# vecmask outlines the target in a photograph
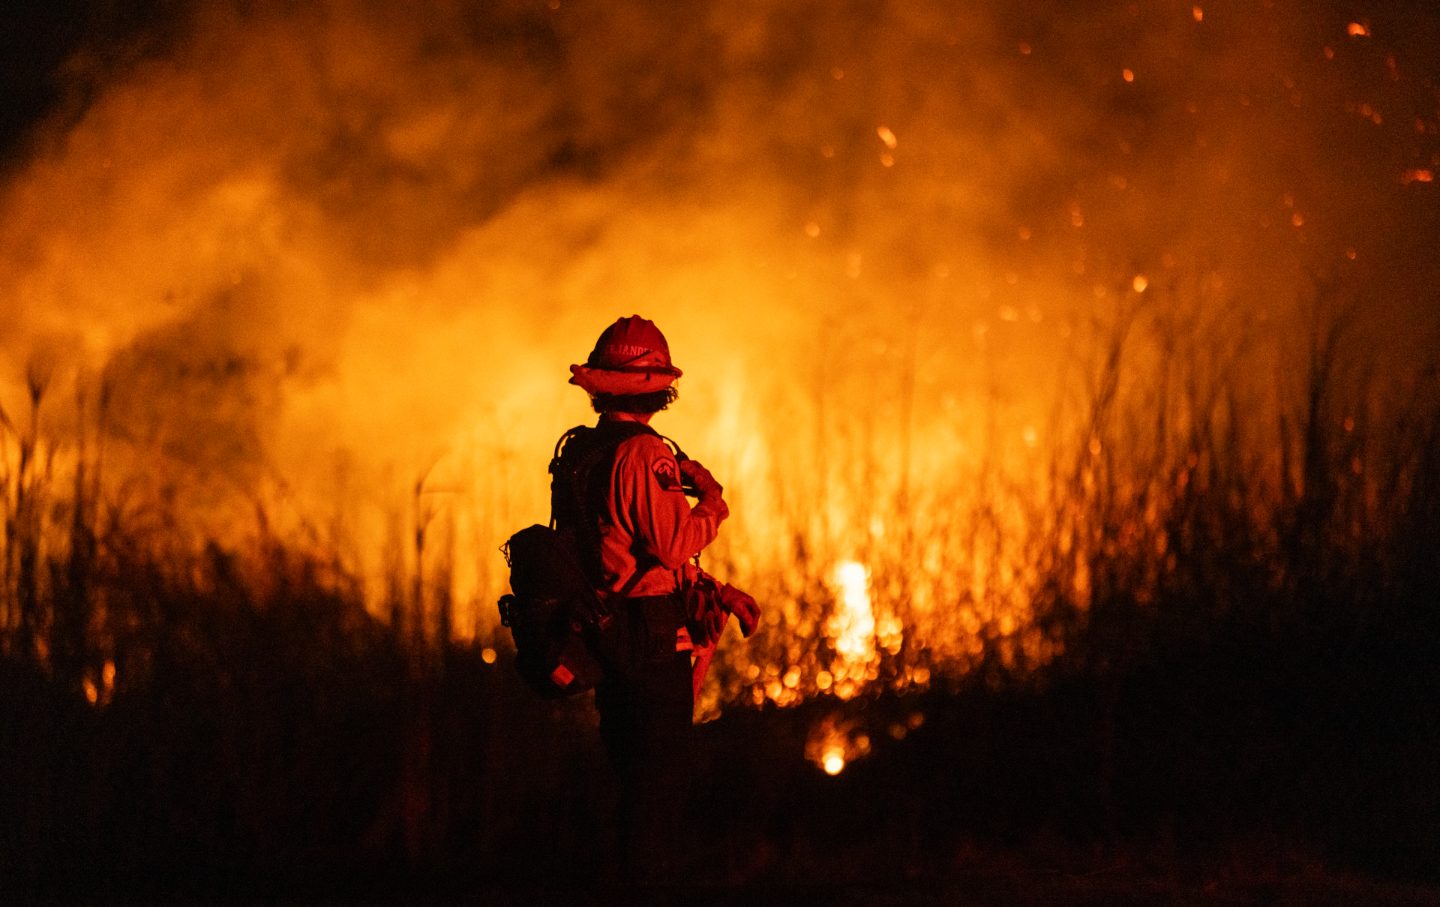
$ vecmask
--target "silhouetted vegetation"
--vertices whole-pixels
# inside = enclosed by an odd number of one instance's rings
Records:
[[[1310,865],[1435,882],[1440,857],[1440,443],[1440,385],[1432,369],[1397,390],[1343,371],[1339,332],[1326,328],[1313,335],[1299,409],[1285,409],[1269,465],[1244,438],[1256,427],[1225,381],[1180,375],[1155,406],[1120,405],[1125,331],[1094,370],[1085,435],[1053,470],[1060,503],[1049,516],[1034,595],[1036,622],[1057,654],[1038,660],[1004,656],[1004,634],[986,625],[984,655],[966,671],[944,670],[909,694],[868,692],[847,701],[817,695],[790,709],[733,707],[701,729],[708,744],[693,803],[698,883],[791,885],[964,877],[986,853],[1023,853],[1077,879],[1117,860],[1173,877],[1198,861],[1261,874]],[[377,884],[584,884],[605,872],[610,788],[585,700],[548,705],[528,695],[500,653],[415,629],[426,584],[397,576],[381,621],[336,561],[265,535],[244,552],[166,544],[163,519],[140,520],[102,493],[99,444],[81,439],[65,472],[37,427],[48,384],[38,373],[29,380],[29,414],[1,413],[5,539],[0,607],[0,877],[16,888],[143,891],[175,883],[202,890],[364,891]],[[808,728],[837,714],[868,734],[870,754],[831,779],[803,759]]]

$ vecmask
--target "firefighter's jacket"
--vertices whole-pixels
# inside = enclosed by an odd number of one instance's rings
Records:
[[[718,488],[703,492],[693,508],[682,489],[679,466],[668,445],[657,435],[648,432],[628,438],[619,444],[605,497],[605,512],[600,522],[602,576],[605,588],[619,592],[629,584],[639,565],[642,575],[626,592],[628,598],[674,593],[690,560],[715,539],[721,522],[728,516],[728,508]]]

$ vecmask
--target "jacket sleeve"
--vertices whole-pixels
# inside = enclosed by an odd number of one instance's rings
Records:
[[[716,537],[720,523],[728,516],[728,507],[717,489],[706,494],[692,507],[682,489],[678,463],[663,441],[653,435],[642,435],[622,444],[618,451],[613,477],[615,486],[612,490],[617,520],[624,522],[630,534],[643,549],[667,569],[674,570],[696,555]]]

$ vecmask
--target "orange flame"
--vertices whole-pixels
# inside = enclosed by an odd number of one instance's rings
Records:
[[[1100,327],[1134,316],[1109,406],[1153,409],[1165,389],[1213,372],[1231,336],[1289,323],[1313,291],[1309,276],[1348,258],[1384,299],[1425,299],[1436,272],[1346,231],[1361,223],[1424,223],[1373,184],[1325,198],[1326,209],[1282,212],[1304,231],[1274,229],[1275,203],[1297,171],[1349,187],[1371,170],[1392,186],[1434,182],[1413,144],[1433,136],[1433,110],[1387,94],[1385,116],[1420,128],[1398,144],[1382,129],[1337,152],[1319,140],[1360,111],[1314,109],[1314,131],[1297,133],[1288,94],[1235,92],[1240,84],[1317,84],[1316,96],[1362,97],[1343,67],[1325,64],[1302,28],[1236,29],[1230,44],[1196,46],[1190,27],[1119,46],[1131,14],[999,42],[976,18],[974,53],[954,53],[955,16],[943,3],[885,10],[884,29],[837,19],[796,39],[773,4],[759,3],[748,26],[686,32],[688,19],[598,15],[584,5],[445,7],[432,20],[383,3],[263,4],[251,15],[206,7],[154,64],[91,72],[83,109],[68,110],[36,135],[31,159],[12,161],[0,198],[0,353],[1,461],[19,462],[32,372],[49,376],[35,417],[48,489],[72,485],[84,456],[103,461],[104,503],[138,535],[163,538],[178,564],[212,541],[257,562],[276,540],[317,552],[382,615],[398,596],[432,636],[444,630],[498,659],[494,602],[507,583],[499,543],[548,512],[544,466],[557,435],[594,415],[566,375],[611,317],[637,311],[662,323],[685,374],[678,403],[656,421],[726,482],[734,513],[705,563],[765,603],[764,629],[743,648],[727,640],[700,702],[796,703],[813,696],[854,697],[867,688],[911,689],[983,664],[1039,665],[1060,645],[1035,626],[1035,603],[1049,579],[1084,604],[1104,580],[1082,554],[1099,533],[1083,509],[1106,491],[1142,498],[1151,454],[1175,449],[1170,423],[1147,434],[1103,432],[1084,394],[1109,340]],[[1201,68],[1227,76],[1178,88],[1146,75],[1146,105],[1074,91],[1065,67],[1039,66],[1058,43],[1093,60],[1097,81]],[[1284,404],[1280,391],[1235,369],[1224,398],[1261,420]],[[1149,510],[1123,520],[1114,545],[1161,547],[1162,517]],[[1168,364],[1184,324],[1195,375],[1153,382]],[[1431,316],[1419,303],[1376,328],[1408,340]],[[1288,345],[1261,339],[1252,374],[1282,372]],[[1237,286],[1266,301],[1267,311],[1230,314]],[[84,689],[100,705],[112,687],[101,672]],[[55,533],[60,506],[34,511]],[[1184,110],[1185,129],[1152,128]],[[800,40],[805,66],[780,58]],[[1257,463],[1273,440],[1256,429]]]

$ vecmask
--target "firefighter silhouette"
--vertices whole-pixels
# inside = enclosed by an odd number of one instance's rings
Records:
[[[553,470],[552,500],[557,530],[573,532],[589,580],[609,603],[612,621],[600,640],[606,675],[595,690],[601,737],[620,787],[617,829],[621,877],[637,882],[664,881],[680,868],[683,817],[693,760],[693,698],[727,618],[735,615],[746,637],[755,629],[760,611],[753,598],[704,574],[693,561],[715,538],[729,512],[721,485],[701,463],[677,454],[648,422],[677,398],[675,382],[683,372],[672,363],[667,341],[655,324],[637,315],[619,319],[601,334],[584,365],[571,365],[571,382],[586,391],[599,418],[595,427],[574,429],[566,439]],[[586,464],[581,477],[569,466]]]

